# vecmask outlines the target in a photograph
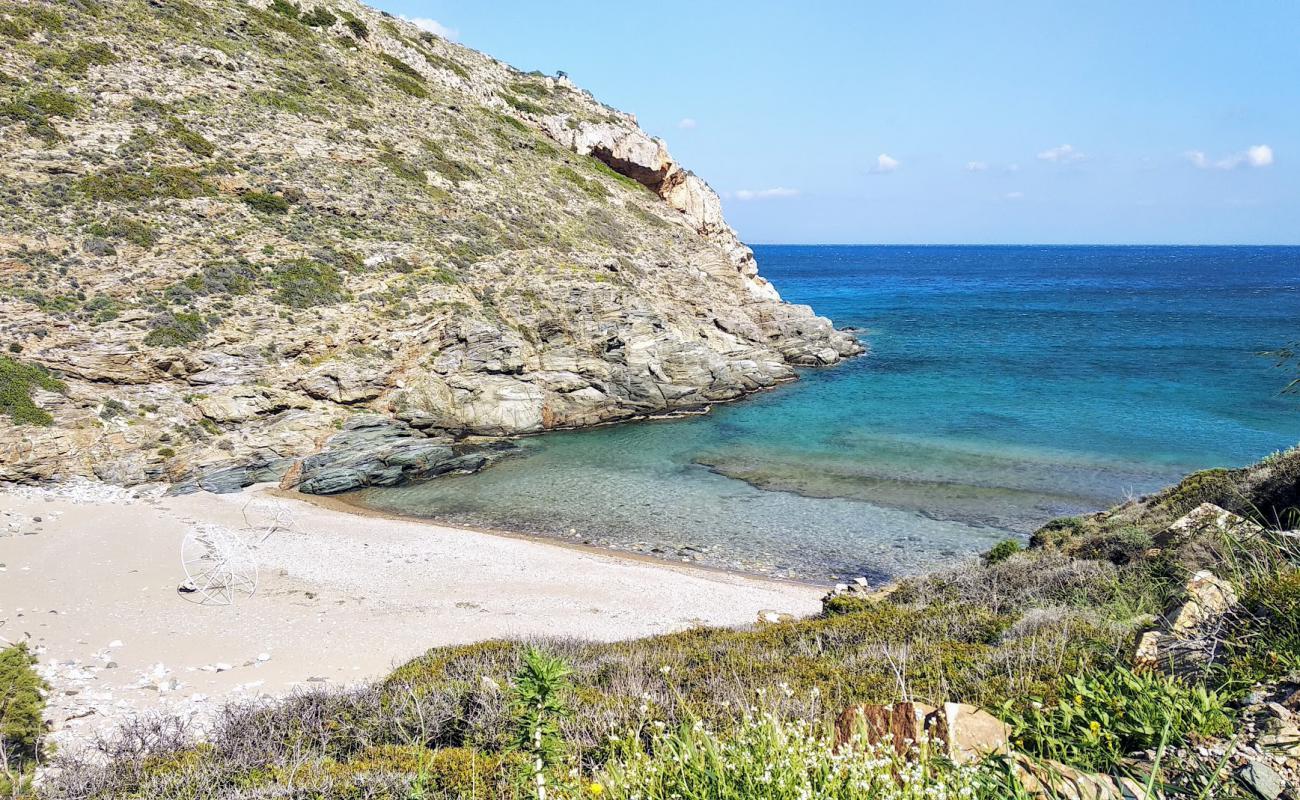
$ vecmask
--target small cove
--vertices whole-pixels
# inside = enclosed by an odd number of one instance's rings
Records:
[[[986,549],[1001,538],[1026,535],[1052,517],[1091,511],[1160,487],[1197,468],[1241,465],[1300,441],[1300,403],[1279,393],[1287,377],[1258,352],[1291,342],[1300,313],[1300,248],[1208,247],[930,247],[768,246],[755,248],[762,270],[790,302],[808,303],[841,326],[858,328],[871,353],[834,369],[805,371],[800,381],[694,417],[547,434],[520,440],[521,453],[482,473],[355,493],[347,500],[376,509],[470,526],[554,536],[707,565],[812,580],[855,575],[881,580],[926,569]]]

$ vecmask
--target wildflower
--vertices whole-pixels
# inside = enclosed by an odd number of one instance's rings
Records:
[[[660,667],[660,671],[663,675],[667,675],[671,673],[672,667],[668,665],[664,665]]]
[[[1100,724],[1096,721],[1091,721],[1089,725],[1090,732],[1094,735],[1098,734],[1100,730]]]
[[[602,784],[598,782],[592,782],[588,787],[588,792],[594,797],[599,797],[604,792],[604,788]]]

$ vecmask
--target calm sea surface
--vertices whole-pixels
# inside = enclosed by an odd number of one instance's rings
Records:
[[[809,304],[840,326],[857,327],[871,354],[833,369],[804,372],[802,381],[698,417],[525,438],[522,454],[478,475],[449,477],[411,486],[356,493],[351,499],[370,506],[459,524],[548,534],[701,563],[817,580],[861,574],[878,579],[922,570],[1030,531],[1053,517],[1100,509],[1133,494],[1147,493],[1199,468],[1242,465],[1300,441],[1300,398],[1278,394],[1288,377],[1258,353],[1300,339],[1300,248],[763,246],[756,249],[761,269],[789,301]]]

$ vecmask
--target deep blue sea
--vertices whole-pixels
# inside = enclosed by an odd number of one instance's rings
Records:
[[[464,525],[547,534],[713,565],[815,580],[862,575],[876,580],[919,571],[1030,532],[1053,517],[1095,510],[1166,485],[1199,468],[1245,464],[1300,441],[1300,398],[1280,394],[1289,376],[1261,353],[1300,338],[1300,248],[1180,247],[762,246],[755,248],[761,270],[789,301],[811,305],[840,326],[854,326],[871,353],[838,367],[804,372],[801,381],[697,417],[552,434],[520,440],[525,453],[483,473],[361,493],[353,498],[367,505]]]

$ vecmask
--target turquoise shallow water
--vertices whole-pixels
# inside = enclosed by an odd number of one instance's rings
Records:
[[[872,353],[834,369],[805,372],[800,382],[691,419],[633,424],[523,439],[523,454],[480,474],[355,494],[352,499],[370,506],[467,525],[542,533],[715,565],[818,580],[853,574],[882,578],[915,572],[1028,532],[1055,516],[1095,510],[1208,466],[1244,464],[1300,441],[1300,400],[1278,394],[1288,377],[1256,353],[1293,341],[1300,316],[1300,248],[1060,247],[839,247],[770,246],[755,248],[762,270],[791,302],[808,303],[840,325],[857,327]]]

